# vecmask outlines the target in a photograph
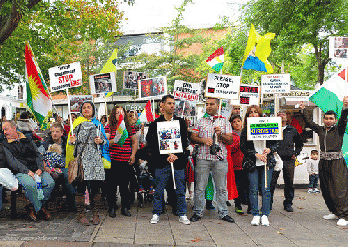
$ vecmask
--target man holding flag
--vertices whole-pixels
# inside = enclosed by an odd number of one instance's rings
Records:
[[[343,97],[343,106],[340,119],[337,124],[337,115],[333,110],[327,111],[324,115],[324,126],[320,126],[316,124],[310,119],[303,103],[301,103],[300,108],[304,110],[304,119],[307,125],[315,132],[319,135],[321,154],[320,152],[319,171],[320,183],[323,197],[328,208],[332,214],[327,215],[322,218],[327,219],[333,219],[340,218],[336,225],[341,226],[348,226],[348,170],[342,153],[343,137],[347,126],[348,108],[348,96]]]

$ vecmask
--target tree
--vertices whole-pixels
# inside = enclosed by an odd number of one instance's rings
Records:
[[[328,55],[328,36],[333,35],[347,35],[348,31],[347,23],[348,19],[348,4],[346,0],[280,0],[276,1],[262,0],[255,0],[246,5],[243,18],[248,24],[253,23],[257,29],[267,32],[272,32],[277,34],[276,38],[274,42],[278,48],[278,54],[281,58],[276,61],[269,59],[279,67],[281,62],[286,60],[291,61],[298,53],[302,49],[303,45],[310,44],[313,46],[317,70],[317,80],[321,85],[324,81],[325,66],[329,63],[330,59]]]

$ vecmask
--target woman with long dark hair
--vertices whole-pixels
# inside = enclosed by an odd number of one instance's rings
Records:
[[[265,226],[269,226],[269,222],[268,217],[270,213],[271,194],[270,189],[270,185],[272,177],[273,169],[276,163],[273,153],[276,152],[278,145],[277,141],[252,140],[250,141],[247,140],[247,122],[249,117],[262,117],[262,111],[259,106],[252,105],[248,107],[245,117],[244,124],[240,139],[240,148],[244,155],[243,162],[243,168],[248,172],[249,184],[249,197],[251,208],[251,212],[254,217],[251,222],[251,225],[259,225],[260,223]],[[258,203],[258,190],[260,184],[262,191],[262,218],[260,215]],[[266,170],[267,178],[265,174],[265,169]],[[265,185],[265,177],[267,181]]]
[[[129,189],[129,185],[131,178],[134,174],[132,165],[135,163],[135,156],[138,146],[137,140],[134,129],[128,121],[128,117],[123,107],[119,106],[115,106],[112,110],[109,119],[109,124],[105,127],[110,144],[109,150],[111,158],[111,168],[106,170],[106,178],[107,194],[109,209],[109,216],[114,218],[116,215],[116,200],[117,184],[119,184],[121,200],[121,213],[126,216],[131,216],[130,209],[130,205],[131,195]],[[115,143],[115,135],[122,119],[124,120],[128,136],[124,141],[124,143],[120,142]]]

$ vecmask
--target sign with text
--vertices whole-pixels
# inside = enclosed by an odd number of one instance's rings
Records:
[[[291,83],[290,78],[290,74],[271,74],[267,75],[262,75],[261,78],[261,93],[263,94],[282,93],[289,93],[290,91],[290,85]]]
[[[175,99],[185,100],[194,102],[198,102],[201,89],[201,85],[198,83],[191,83],[179,80],[175,80],[174,84],[174,88],[173,93]]]
[[[167,80],[166,76],[161,76],[159,77],[151,78],[138,81],[139,98],[146,99],[163,98],[161,97],[167,94]]]
[[[178,120],[173,121],[158,122],[157,125],[157,133],[159,145],[159,150],[160,154],[181,153],[183,152],[182,144],[181,140],[180,123]]]
[[[282,126],[281,117],[248,117],[247,120],[247,139],[250,140],[281,140],[283,139],[282,130]]]
[[[82,86],[82,73],[81,69],[80,62],[76,62],[74,63],[68,64],[54,67],[49,69],[50,87],[52,92],[63,90],[67,88]]]
[[[90,81],[90,88],[91,94],[101,94],[111,92],[116,92],[116,83],[115,72],[108,72],[110,73],[105,73],[101,74],[91,75],[89,79]]]
[[[243,84],[240,87],[240,99],[238,100],[232,100],[231,103],[233,105],[258,105],[260,101],[260,93],[259,86],[255,86]]]
[[[240,76],[233,76],[217,74],[213,74],[209,73],[208,75],[206,87],[205,97],[209,97],[220,98],[236,100],[239,98],[240,82]]]
[[[309,101],[309,98],[310,96],[313,92],[313,90],[290,90],[290,93],[282,93],[281,92],[280,97],[285,97],[286,101]]]

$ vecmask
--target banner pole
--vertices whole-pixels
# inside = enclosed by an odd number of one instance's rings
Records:
[[[174,167],[173,163],[171,163],[171,167],[172,175],[173,180],[174,190],[176,190],[175,175],[174,171]]]
[[[71,113],[70,109],[71,109],[70,103],[69,96],[68,88],[66,88],[66,91],[68,103],[68,111],[69,115],[70,127],[72,137],[74,135],[73,130],[73,126]]]
[[[186,104],[186,101],[184,101],[183,109],[181,117],[182,119],[184,116],[184,112]]]

